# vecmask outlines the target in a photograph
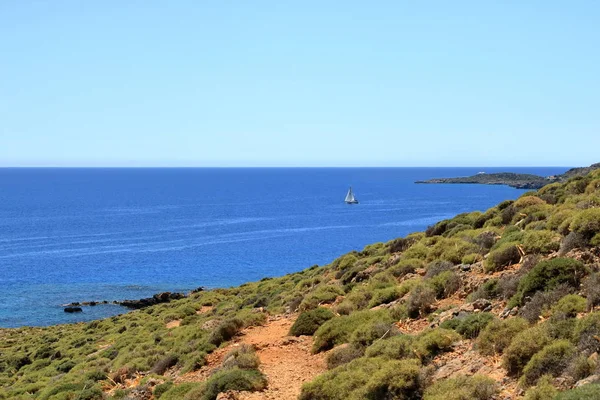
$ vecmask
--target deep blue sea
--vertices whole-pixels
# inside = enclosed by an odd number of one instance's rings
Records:
[[[271,276],[279,276],[317,264],[325,265],[340,255],[378,241],[385,241],[423,229],[437,221],[462,212],[487,209],[501,201],[518,197],[524,191],[502,186],[468,185],[421,185],[412,183],[421,179],[471,175],[480,171],[491,172],[508,171],[549,175],[564,172],[567,168],[390,168],[160,169],[7,169],[0,169],[0,327],[53,324],[89,320],[125,312],[123,308],[113,305],[86,307],[82,314],[65,314],[60,305],[75,301],[137,299],[162,291],[185,291],[198,287],[226,287]],[[350,184],[361,204],[347,205],[342,201]]]

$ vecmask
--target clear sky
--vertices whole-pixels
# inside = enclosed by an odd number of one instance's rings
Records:
[[[509,0],[499,1],[175,1],[118,0],[94,1],[57,1],[0,0],[0,166],[527,166],[531,165],[580,166],[600,161],[600,1]]]

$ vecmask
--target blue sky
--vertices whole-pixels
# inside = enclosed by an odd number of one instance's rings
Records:
[[[600,161],[600,1],[440,1],[418,2],[390,1],[251,1],[7,1],[0,1],[0,166],[522,166],[537,165],[578,166]]]

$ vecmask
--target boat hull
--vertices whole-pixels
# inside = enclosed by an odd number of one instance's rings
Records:
[[[359,204],[359,202],[355,200],[353,201],[347,201],[344,203],[349,204]]]

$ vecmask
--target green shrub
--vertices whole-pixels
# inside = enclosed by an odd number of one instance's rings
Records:
[[[533,385],[544,375],[557,376],[564,371],[569,364],[575,353],[575,347],[569,341],[563,340],[558,340],[546,346],[540,351],[533,356],[523,369],[523,375],[522,382],[528,386]]]
[[[368,311],[358,311],[346,316],[336,317],[324,323],[314,334],[315,338],[313,344],[313,352],[317,353],[321,351],[330,349],[337,345],[350,342],[353,332],[362,327],[371,326],[377,323],[390,324],[393,322],[388,310]]]
[[[232,368],[218,371],[209,378],[202,386],[195,390],[193,394],[189,392],[187,398],[197,398],[200,400],[215,400],[219,393],[232,390],[237,391],[260,391],[267,387],[267,380],[261,372],[256,370],[244,370],[237,368]]]
[[[538,381],[537,385],[527,391],[523,400],[547,400],[552,399],[556,396],[558,392],[551,383],[551,376],[542,376]]]
[[[490,400],[494,399],[498,389],[496,384],[493,380],[486,376],[479,375],[469,376],[461,376],[454,378],[442,380],[436,382],[425,390],[423,400]]]
[[[500,295],[499,280],[494,278],[487,280],[468,296],[468,301],[472,302],[478,299],[492,299],[496,298]]]
[[[374,307],[382,304],[386,304],[391,302],[400,298],[400,290],[396,287],[386,287],[388,288],[379,289],[374,292],[372,298],[369,303],[369,307]]]
[[[542,290],[546,291],[554,288],[561,284],[567,284],[574,287],[578,287],[587,270],[585,266],[580,262],[574,259],[566,258],[556,258],[554,259],[542,261],[535,266],[526,276],[521,279],[516,296],[514,300],[517,304],[522,304],[524,298]]]
[[[162,375],[170,368],[176,365],[178,361],[178,356],[174,354],[168,354],[157,361],[150,372],[155,374]]]
[[[303,386],[299,400],[342,400],[381,399],[410,400],[420,398],[422,387],[419,364],[414,360],[390,361],[379,358],[359,358],[319,376],[311,382]]]
[[[589,314],[583,318],[576,321],[574,332],[574,340],[580,350],[590,353],[596,352],[600,352],[600,342],[598,339],[600,336],[600,312],[595,312]]]
[[[600,398],[600,384],[588,384],[577,388],[566,391],[558,394],[553,400],[596,400]]]
[[[600,208],[590,208],[579,212],[574,216],[570,225],[570,228],[572,231],[580,233],[586,237],[586,238],[591,239],[595,234],[600,233]]]
[[[455,331],[441,328],[437,328],[435,329],[427,330],[417,336],[413,351],[423,360],[429,359],[440,353],[450,350],[454,344],[461,339]]]
[[[392,275],[396,277],[401,277],[407,275],[405,274],[414,273],[416,269],[423,268],[425,263],[419,259],[401,259],[393,266],[389,270]]]
[[[522,209],[535,205],[539,205],[546,204],[546,202],[538,197],[537,196],[533,196],[525,195],[527,196],[523,196],[518,199],[513,203],[513,207],[516,209]]]
[[[208,341],[215,346],[218,346],[222,343],[229,340],[235,336],[243,326],[243,322],[237,318],[232,318],[234,319],[229,319],[222,322],[212,331]]]
[[[307,335],[313,335],[322,324],[334,317],[334,314],[329,310],[323,307],[319,307],[309,311],[302,312],[298,317],[290,329],[290,335],[296,336]]]
[[[167,382],[160,384],[156,385],[153,391],[154,398],[156,399],[160,399],[162,395],[166,392],[172,387],[173,387],[173,382],[171,381],[167,381]]]
[[[521,318],[516,317],[503,320],[493,319],[481,332],[477,341],[477,347],[480,352],[485,355],[502,354],[509,345],[514,337],[521,332],[526,330],[528,326],[527,321]]]
[[[365,347],[369,346],[376,341],[385,337],[395,335],[397,330],[393,324],[376,321],[375,321],[361,325],[354,330],[350,338],[351,343],[356,346]]]
[[[236,347],[223,357],[223,361],[221,367],[223,369],[229,369],[238,368],[243,370],[247,370],[258,369],[260,363],[259,359],[256,354],[253,346],[247,344],[243,344],[237,347]]]
[[[457,291],[460,287],[460,278],[456,272],[452,271],[445,271],[441,273],[428,280],[429,285],[434,289],[435,295],[437,299],[440,299],[448,297]]]
[[[569,294],[560,299],[556,305],[551,309],[551,313],[552,317],[558,319],[573,318],[579,313],[585,311],[587,302],[586,303],[586,299],[578,295],[573,294]]]
[[[309,310],[315,308],[321,304],[329,304],[335,301],[338,296],[345,295],[341,287],[332,285],[327,285],[323,286],[319,286],[312,292],[307,295],[304,299],[300,305],[299,310]]]
[[[407,309],[409,317],[415,318],[426,315],[430,310],[432,305],[435,301],[436,294],[434,289],[428,285],[419,282],[411,291],[407,303]]]
[[[381,357],[387,359],[394,359],[399,360],[407,358],[415,358],[416,356],[413,347],[415,340],[412,336],[406,335],[397,335],[386,339],[377,341],[367,348],[365,354],[368,357]]]
[[[344,364],[346,364],[355,359],[362,357],[364,354],[364,348],[360,346],[350,345],[343,345],[335,348],[328,354],[326,360],[328,369],[332,369]]]
[[[488,255],[485,261],[485,268],[486,272],[493,272],[502,270],[506,267],[519,262],[521,257],[521,255],[516,245],[507,243],[492,251]]]
[[[523,244],[523,249],[526,253],[533,254],[546,254],[558,250],[560,246],[559,239],[560,241],[560,236],[552,231],[544,230],[534,230],[525,232]]]
[[[355,262],[358,260],[356,256],[352,254],[347,254],[343,256],[342,256],[337,263],[337,268],[335,269],[341,270],[345,270],[350,268],[354,266]]]
[[[470,314],[464,318],[457,320],[459,321],[453,329],[464,337],[466,338],[473,339],[478,337],[480,333],[488,324],[494,320],[493,314],[486,312],[482,312],[478,313],[474,313]]]
[[[509,346],[505,349],[504,353],[503,364],[509,375],[517,376],[521,374],[523,369],[532,357],[545,346],[550,343],[551,340],[543,326],[535,326],[519,333],[514,337]]]
[[[461,259],[461,263],[464,264],[468,264],[470,265],[475,263],[481,260],[481,255],[477,253],[471,253],[466,255]]]

